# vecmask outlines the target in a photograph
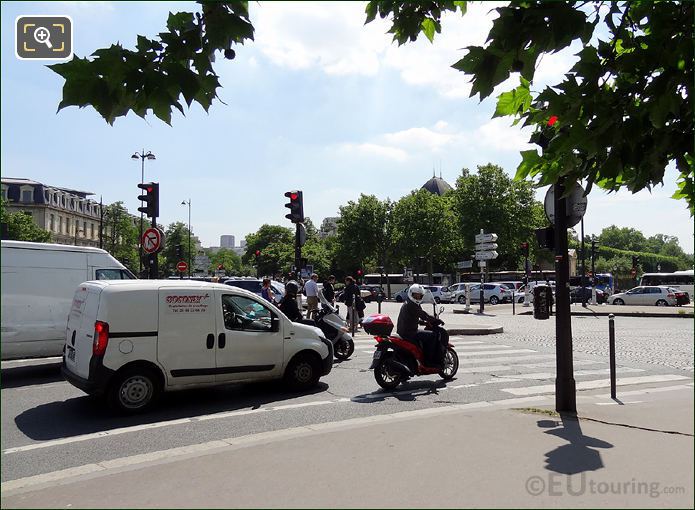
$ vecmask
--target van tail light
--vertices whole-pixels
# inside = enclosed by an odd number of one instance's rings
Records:
[[[675,294],[671,293],[670,293],[666,295],[668,296],[667,297],[671,298],[675,297]]]
[[[98,356],[104,355],[106,349],[108,344],[109,334],[109,327],[108,323],[100,321],[95,321],[95,329],[93,345],[93,355]]]

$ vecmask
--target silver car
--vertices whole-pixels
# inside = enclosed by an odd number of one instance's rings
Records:
[[[483,286],[483,297],[484,301],[493,305],[500,303],[508,302],[512,302],[512,291],[508,288],[506,286],[495,283],[485,283]],[[471,285],[471,303],[476,303],[480,301],[480,284]],[[457,297],[460,303],[465,303],[465,293]]]
[[[638,286],[626,292],[611,295],[608,299],[608,304],[623,305],[640,305],[673,306],[677,305],[677,299],[674,292],[666,286]]]

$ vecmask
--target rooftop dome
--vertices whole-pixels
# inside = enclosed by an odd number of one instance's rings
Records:
[[[440,178],[435,175],[424,184],[422,188],[434,194],[442,195],[453,188],[442,178],[440,173]]]

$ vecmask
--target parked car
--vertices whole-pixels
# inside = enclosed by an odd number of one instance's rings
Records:
[[[231,278],[224,280],[224,284],[244,289],[254,293],[261,297],[262,280],[254,278]],[[276,301],[279,302],[285,294],[285,287],[283,283],[271,279],[271,287],[275,296]],[[301,300],[303,309],[307,307],[305,296],[301,295]]]
[[[570,303],[578,303],[583,302],[584,298],[589,303],[592,299],[592,287],[576,287],[570,290]],[[607,296],[605,292],[599,289],[596,289],[596,301],[599,305],[607,302]]]
[[[677,306],[685,305],[690,303],[690,299],[688,293],[675,288],[670,288],[674,293],[676,297],[677,302]]]
[[[512,301],[512,293],[510,289],[503,285],[496,283],[485,283],[483,286],[483,298],[485,302],[494,305],[499,303],[510,302]],[[471,286],[471,303],[478,303],[480,300],[480,284],[475,284]],[[465,293],[456,298],[461,302],[465,304]],[[463,301],[461,301],[461,297],[463,297]]]
[[[499,284],[504,285],[516,293],[518,293],[520,289],[524,286],[523,282],[519,281],[501,281],[497,282],[494,282]]]
[[[625,292],[612,295],[608,300],[609,304],[622,305],[645,305],[668,306],[674,306],[678,303],[674,289],[663,286],[639,286]]]
[[[466,304],[466,288],[473,286],[478,284],[467,282],[469,283],[461,283],[450,285],[449,288],[453,295],[452,298],[452,302],[457,302],[461,304]]]
[[[363,298],[366,303],[376,301],[380,296],[383,301],[386,297],[383,289],[377,285],[361,285],[359,287]],[[370,294],[365,295],[364,291],[366,291]]]
[[[442,302],[447,303],[453,302],[454,293],[450,291],[448,287],[444,286],[429,286],[424,286],[424,288],[432,292],[433,298],[437,304]]]
[[[407,287],[395,294],[395,298],[396,302],[402,303],[407,299],[408,295],[408,291],[409,287]],[[423,303],[429,303],[436,302],[432,293],[426,286],[422,286],[425,287],[425,296],[423,299]]]
[[[523,303],[526,289],[528,286],[529,292],[529,302],[532,303],[533,301],[533,289],[538,285],[550,285],[554,298],[555,292],[555,281],[543,282],[545,281],[533,281],[524,286],[520,287],[515,294],[515,298],[517,303]]]

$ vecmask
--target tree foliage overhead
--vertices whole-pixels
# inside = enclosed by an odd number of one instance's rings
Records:
[[[564,178],[567,182],[586,180],[589,190],[594,183],[612,192],[624,187],[634,192],[662,183],[666,167],[674,162],[680,174],[677,191],[673,197],[686,200],[692,216],[694,208],[693,106],[691,96],[693,81],[693,3],[643,0],[627,2],[611,1],[560,2],[515,0],[507,6],[496,8],[498,15],[488,36],[485,47],[468,46],[466,55],[451,66],[471,76],[472,85],[471,96],[479,94],[481,101],[512,75],[519,75],[520,86],[499,95],[495,116],[512,116],[525,126],[538,126],[530,141],[547,146],[540,155],[536,149],[522,152],[523,159],[517,170],[517,178],[540,176],[540,184],[552,184]],[[446,11],[466,10],[459,2],[439,2],[413,3],[405,1],[372,0],[366,9],[368,23],[378,14],[383,18],[391,15],[394,38],[400,45],[423,32],[431,41],[440,28],[441,14]],[[541,57],[567,48],[577,40],[583,45],[578,61],[561,82],[538,92],[531,90],[536,69]]]
[[[119,44],[96,50],[92,55],[93,59],[75,57],[69,62],[47,66],[65,79],[63,94],[58,110],[68,106],[93,106],[109,124],[131,111],[144,118],[150,110],[160,119],[170,124],[172,106],[184,113],[181,96],[189,108],[195,100],[206,112],[217,95],[218,77],[213,68],[216,53],[221,51],[227,59],[234,59],[233,44],[243,44],[245,40],[253,39],[254,30],[248,18],[248,2],[243,1],[227,2],[202,2],[201,12],[187,12],[169,13],[166,29],[153,40],[138,34],[135,50],[126,49]]]

